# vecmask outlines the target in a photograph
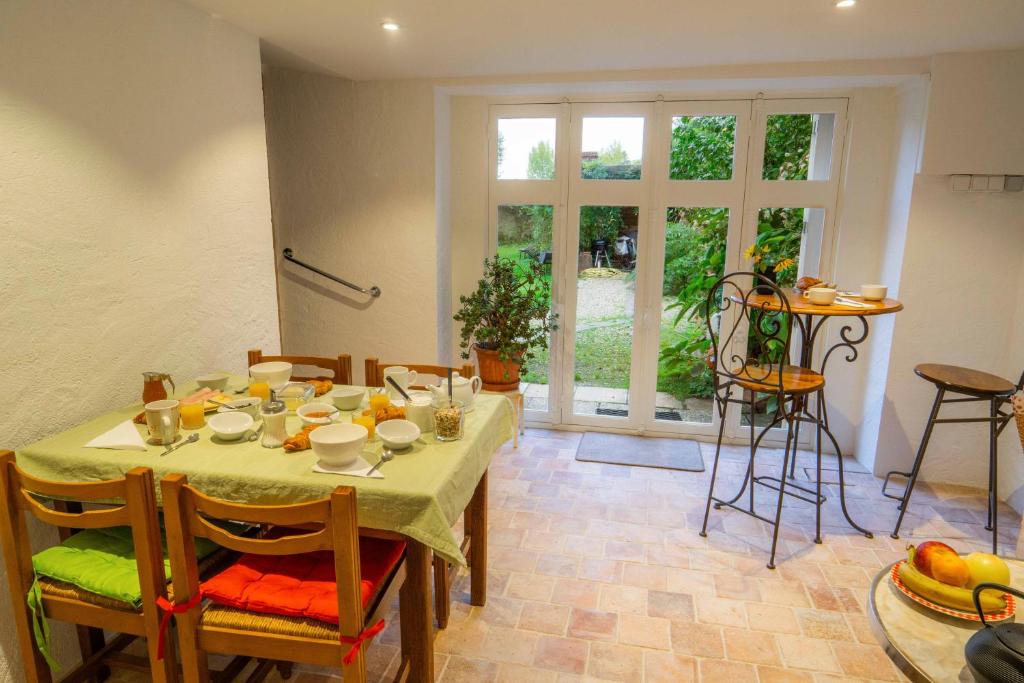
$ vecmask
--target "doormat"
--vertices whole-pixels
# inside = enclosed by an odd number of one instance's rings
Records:
[[[682,421],[682,416],[678,411],[669,409],[655,410],[655,419],[661,420]],[[622,417],[628,417],[628,410],[624,409],[598,407],[594,413],[600,415]]]
[[[578,447],[575,458],[580,461],[671,469],[699,472],[705,469],[699,445],[696,441],[680,439],[646,437],[594,432],[587,432],[583,436]]]

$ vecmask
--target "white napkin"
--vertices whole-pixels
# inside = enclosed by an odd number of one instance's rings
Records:
[[[126,420],[115,427],[88,442],[84,447],[93,448],[146,451],[146,444],[132,420]]]
[[[384,478],[384,476],[379,470],[369,474],[372,465],[361,457],[357,457],[349,466],[339,467],[327,466],[319,461],[313,467],[313,471],[318,473],[333,474],[339,474],[362,477],[377,478]]]

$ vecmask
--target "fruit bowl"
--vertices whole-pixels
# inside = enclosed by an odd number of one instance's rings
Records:
[[[908,598],[933,611],[956,618],[969,621],[980,622],[977,612],[961,610],[937,604],[914,592],[903,583],[899,576],[899,569],[907,560],[901,560],[894,564],[890,572],[890,578],[895,587]],[[997,622],[1007,620],[1015,615],[1015,598],[1010,593],[1004,593],[1003,596],[1006,602],[1006,608],[1000,612],[985,613],[985,622]]]

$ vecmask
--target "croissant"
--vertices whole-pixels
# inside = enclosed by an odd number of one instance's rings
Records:
[[[375,422],[378,424],[385,421],[397,419],[406,419],[406,413],[405,408],[393,405],[389,405],[377,411],[375,415]]]
[[[294,435],[284,440],[283,448],[287,452],[294,452],[309,449],[311,446],[309,433],[313,430],[323,425],[315,424],[305,427]]]
[[[797,280],[795,285],[798,290],[806,290],[823,282],[823,280],[810,276],[803,276]]]
[[[317,377],[319,378],[308,380],[308,383],[314,386],[315,396],[319,397],[331,391],[333,387],[333,383],[330,379],[323,377]]]

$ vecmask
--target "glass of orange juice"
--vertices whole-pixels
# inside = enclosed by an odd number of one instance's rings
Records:
[[[200,399],[189,403],[181,403],[180,408],[180,416],[182,427],[187,430],[194,430],[202,428],[205,423],[204,411],[205,401]]]
[[[261,398],[264,403],[270,401],[270,388],[268,383],[264,381],[250,381],[248,389],[250,396]]]
[[[383,392],[371,394],[369,400],[370,409],[372,415],[375,415],[378,411],[391,405],[391,400],[387,393]]]
[[[368,432],[368,439],[373,439],[375,434],[375,419],[373,415],[353,415],[352,419],[352,423],[364,426]]]

